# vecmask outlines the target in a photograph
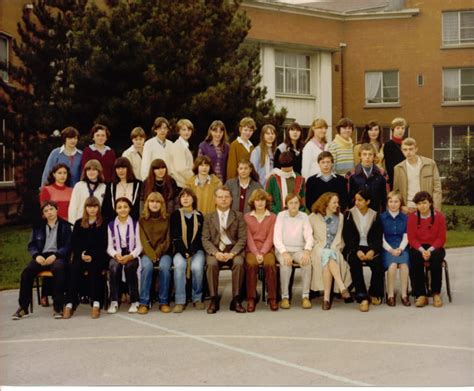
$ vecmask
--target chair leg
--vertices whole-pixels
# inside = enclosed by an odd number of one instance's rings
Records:
[[[449,272],[447,263],[444,261],[443,263],[445,271],[445,276],[447,293],[449,301],[450,302],[452,302],[452,298],[450,286]]]

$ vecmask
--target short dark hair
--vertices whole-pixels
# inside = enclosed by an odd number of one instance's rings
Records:
[[[351,127],[354,131],[354,123],[348,118],[344,118],[340,119],[336,126],[336,130],[338,134],[340,133],[340,129],[343,127]]]
[[[65,184],[67,186],[69,186],[69,184],[71,177],[70,170],[68,166],[64,163],[59,163],[54,166],[53,166],[48,175],[47,182],[45,182],[49,185],[53,185],[56,181],[54,175],[58,170],[62,168],[66,169],[67,173],[67,178]]]
[[[107,139],[109,139],[111,135],[111,134],[108,128],[104,125],[98,124],[94,124],[90,131],[90,137],[93,138],[96,132],[103,130],[107,133],[106,134]]]
[[[79,133],[78,130],[71,126],[68,126],[61,131],[61,138],[63,142],[65,142],[67,138],[72,138],[79,137]]]
[[[209,156],[203,155],[201,155],[196,158],[193,165],[193,169],[192,170],[195,175],[198,175],[198,167],[203,164],[206,164],[210,166],[209,175],[213,174],[213,168],[212,161]]]
[[[57,211],[58,207],[57,202],[53,200],[45,200],[41,205],[41,212],[43,212],[44,208],[48,207],[46,206],[51,206],[55,208]]]
[[[178,203],[180,207],[182,206],[181,203],[181,197],[184,195],[188,195],[192,197],[193,201],[192,206],[193,210],[196,210],[197,208],[197,197],[195,193],[191,188],[185,187],[180,192],[178,196]]]
[[[279,162],[282,167],[288,167],[293,166],[294,160],[293,155],[290,151],[286,151],[281,153],[278,160],[279,160]]]
[[[372,196],[371,192],[367,189],[360,189],[356,194],[363,198],[363,199],[367,201],[371,201],[372,197]]]
[[[332,154],[328,151],[323,151],[318,155],[317,162],[319,163],[322,159],[326,158],[330,158],[333,164],[334,162],[334,158]]]

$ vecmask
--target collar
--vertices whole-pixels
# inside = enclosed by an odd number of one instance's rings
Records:
[[[332,172],[333,173],[331,173],[327,176],[323,175],[325,174],[320,173],[316,174],[317,178],[336,178],[337,176],[336,174]]]
[[[189,142],[185,140],[180,136],[177,141],[178,142],[179,142],[185,146],[187,148],[189,148]]]
[[[363,167],[361,163],[357,164],[354,170],[354,173],[357,175],[364,174],[365,176],[365,172]],[[369,176],[375,173],[381,173],[377,165],[373,164]]]
[[[387,211],[391,216],[392,218],[396,218],[400,213],[399,211],[395,212],[393,212],[387,209]]]
[[[299,213],[295,216],[294,217],[290,216],[289,211],[286,209],[285,211],[284,209],[285,217],[291,218],[300,219],[302,218],[302,214],[304,214],[300,211],[297,212]]]
[[[46,223],[47,229],[48,227],[50,231],[51,231],[57,228],[59,223],[59,218],[58,218],[55,223],[52,227],[50,226],[47,220],[46,219]]]
[[[165,147],[167,143],[168,140],[165,138],[166,139],[162,142],[157,136],[155,138],[157,143],[163,147]]]
[[[74,150],[71,155],[67,155],[69,156],[73,156],[77,153],[83,153],[75,147]],[[60,155],[62,153],[64,153],[65,149],[64,143],[60,148],[59,151]]]
[[[264,215],[264,217],[270,216],[271,214],[269,210],[267,209],[266,208]],[[255,210],[252,210],[249,215],[254,217],[256,218],[257,216]]]
[[[196,186],[207,184],[210,184],[211,180],[211,176],[209,174],[207,177],[204,182],[201,182],[198,175],[195,176],[195,180],[194,182]]]
[[[249,139],[246,143],[239,135],[237,138],[237,141],[241,144],[247,149],[248,149],[253,145],[251,141]]]
[[[313,137],[311,140],[318,148],[324,151],[325,145],[327,145],[318,141]]]
[[[108,147],[110,146],[104,145],[104,150],[102,151],[98,150],[95,145],[96,144],[90,144],[89,147],[92,151],[97,151],[102,154],[104,154],[112,148]]]

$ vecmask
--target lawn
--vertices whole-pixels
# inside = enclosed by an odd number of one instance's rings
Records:
[[[30,259],[27,249],[27,245],[29,240],[31,231],[30,227],[24,226],[11,226],[7,227],[0,227],[0,290],[11,289],[19,287],[20,276],[21,272]],[[459,230],[448,231],[446,248],[465,247],[474,246],[474,232],[461,225]],[[447,214],[451,212],[454,208],[458,211],[460,216],[469,215],[474,216],[474,206],[469,206],[455,207],[447,205],[443,207],[443,212]]]

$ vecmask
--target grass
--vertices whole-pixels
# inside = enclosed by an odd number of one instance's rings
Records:
[[[26,266],[30,259],[27,249],[27,245],[31,234],[31,228],[27,226],[11,226],[7,227],[0,227],[0,290],[19,288],[20,275],[24,267]],[[447,238],[446,248],[465,247],[474,246],[474,232],[461,225],[460,230],[448,231]],[[474,216],[474,206],[459,206],[443,205],[443,213],[449,214],[454,208],[463,220],[462,216]]]

